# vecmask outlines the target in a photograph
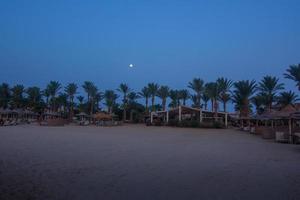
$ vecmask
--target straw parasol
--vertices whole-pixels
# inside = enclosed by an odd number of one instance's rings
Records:
[[[112,120],[112,116],[108,114],[104,113],[97,113],[93,115],[93,118],[96,118],[94,119],[100,121],[105,120]]]

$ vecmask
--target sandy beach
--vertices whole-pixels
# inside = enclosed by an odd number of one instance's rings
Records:
[[[80,127],[76,126],[54,127],[29,126],[0,127],[0,199],[59,199],[63,200],[70,199],[74,200],[81,199],[150,199],[168,199],[172,200],[183,199],[299,199],[300,191],[300,145],[279,144],[272,141],[264,140],[257,136],[233,130],[195,129],[160,127],[147,127],[140,125],[129,125],[117,127]]]

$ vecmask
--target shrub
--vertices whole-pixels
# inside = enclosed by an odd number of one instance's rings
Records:
[[[171,119],[170,121],[169,119],[168,125],[171,126],[178,126],[179,122],[178,120]]]
[[[218,121],[214,121],[212,125],[214,125],[211,127],[219,129],[224,127],[224,124],[223,123]]]

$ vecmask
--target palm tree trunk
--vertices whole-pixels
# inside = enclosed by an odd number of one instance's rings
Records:
[[[133,110],[131,108],[130,115],[130,120],[132,123],[133,119]]]
[[[91,101],[90,114],[91,116],[93,113],[94,103],[92,99]]]
[[[226,111],[226,102],[224,100],[223,105],[223,109],[225,113]]]
[[[163,112],[164,111],[166,110],[166,100],[165,97],[162,101]]]
[[[71,98],[70,103],[71,101],[70,110],[70,118],[72,119],[74,114],[73,111],[73,98]]]
[[[149,111],[148,106],[148,98],[146,98],[145,107],[147,115]]]
[[[217,121],[218,113],[218,103],[216,99],[214,101],[214,111],[215,121]]]
[[[201,94],[199,93],[197,94],[198,108],[201,108]]]
[[[153,95],[152,98],[152,103],[151,101],[152,105],[152,111],[151,109],[152,112],[155,111],[154,106],[155,97]]]

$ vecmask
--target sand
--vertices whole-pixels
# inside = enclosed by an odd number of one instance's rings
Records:
[[[300,199],[300,145],[280,144],[249,134],[233,130],[215,130],[160,127],[147,127],[140,125],[130,125],[119,127],[80,127],[76,126],[54,127],[28,126],[0,127],[0,199],[57,199],[61,200],[94,199],[104,200],[117,199],[161,200],[236,199]]]

